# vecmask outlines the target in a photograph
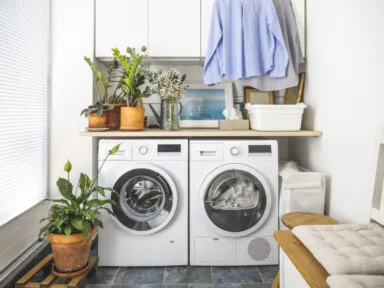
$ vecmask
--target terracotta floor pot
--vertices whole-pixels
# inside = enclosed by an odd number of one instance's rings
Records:
[[[92,242],[92,238],[96,232],[96,228],[93,228],[89,235],[87,240],[83,243],[83,233],[75,234],[68,236],[48,233],[48,239],[51,243],[52,250],[54,258],[55,265],[55,269],[59,272],[68,273],[76,271],[81,269],[86,266],[89,258],[90,249]]]
[[[145,110],[144,108],[128,107],[121,107],[120,124],[120,130],[127,131],[139,131],[144,129],[144,120]]]
[[[120,110],[122,105],[120,104],[107,104],[104,106],[109,107],[113,107],[113,109],[106,112],[107,114],[107,127],[111,129],[112,130],[118,130],[120,126]]]
[[[88,118],[88,127],[91,128],[107,128],[107,113],[104,113],[104,115],[102,117],[98,115],[99,114],[92,112],[94,113],[89,113]]]

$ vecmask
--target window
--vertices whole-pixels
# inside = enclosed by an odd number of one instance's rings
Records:
[[[0,7],[0,227],[46,198],[47,192],[48,108],[48,78],[49,34],[49,0],[0,0]]]

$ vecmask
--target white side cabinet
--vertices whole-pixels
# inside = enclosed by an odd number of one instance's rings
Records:
[[[149,0],[149,55],[152,57],[200,57],[200,0]]]
[[[115,47],[119,48],[122,53],[129,47],[139,49],[143,46],[148,46],[148,0],[96,0],[96,32],[95,39],[96,43],[95,48],[95,53],[98,58],[112,57],[111,48]]]
[[[298,28],[299,36],[300,36],[301,46],[304,58],[306,55],[306,0],[291,0]]]
[[[215,0],[201,0],[201,56],[205,58],[207,49],[211,23],[211,19],[213,7]]]

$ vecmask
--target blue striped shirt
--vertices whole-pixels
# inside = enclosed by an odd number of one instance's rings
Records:
[[[210,85],[221,82],[221,78],[225,78],[233,80],[264,75],[268,73],[271,78],[285,77],[288,63],[288,54],[280,26],[272,0],[216,0],[214,5],[212,14],[210,35],[203,74],[205,84]]]

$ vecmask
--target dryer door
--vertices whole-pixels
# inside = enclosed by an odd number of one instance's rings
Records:
[[[117,203],[112,208],[115,213],[115,218],[120,227],[136,235],[145,235],[152,234],[164,228],[171,220],[175,213],[177,205],[177,198],[176,187],[170,176],[164,171],[155,166],[141,165],[140,167],[130,170],[121,176],[116,182],[113,188],[117,193],[112,193],[111,198]]]
[[[255,232],[267,219],[271,209],[272,198],[269,185],[262,175],[252,168],[246,165],[236,164],[231,164],[222,166],[213,171],[206,177],[201,186],[199,196],[199,204],[203,216],[210,225],[213,230],[222,235],[232,237],[241,237]]]

